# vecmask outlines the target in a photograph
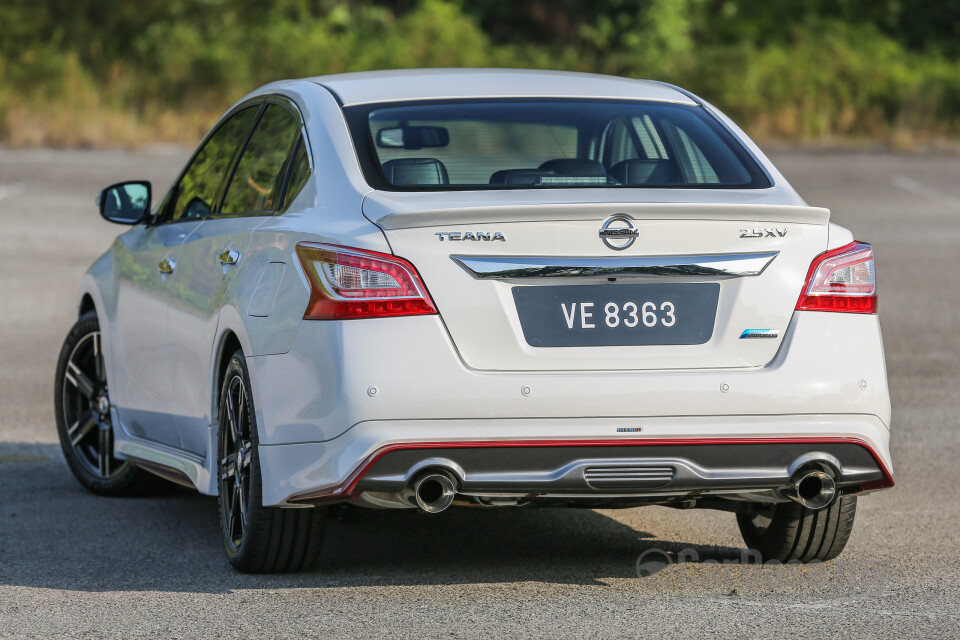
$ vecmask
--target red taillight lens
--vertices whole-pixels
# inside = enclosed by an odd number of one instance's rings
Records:
[[[311,294],[304,318],[316,320],[366,318],[431,314],[438,313],[415,268],[407,261],[387,254],[333,245],[302,243],[296,246],[298,256],[311,285]]]
[[[858,242],[854,242],[845,246],[823,253],[814,260],[810,267],[804,287],[795,309],[804,310],[861,313],[877,313],[876,276],[872,245]]]

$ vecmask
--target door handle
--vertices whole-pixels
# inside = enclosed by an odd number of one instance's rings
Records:
[[[232,249],[228,249],[223,252],[219,255],[219,262],[223,265],[233,265],[237,263],[240,257],[240,253]]]
[[[166,275],[172,274],[175,268],[175,262],[167,258],[165,258],[159,263],[158,268],[161,274]]]

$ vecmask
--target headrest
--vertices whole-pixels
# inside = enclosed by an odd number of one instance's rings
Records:
[[[436,159],[430,158],[404,158],[394,159],[383,163],[382,168],[385,177],[392,185],[403,186],[449,184],[448,173],[443,163]]]
[[[632,159],[619,162],[611,168],[610,174],[613,178],[626,185],[647,185],[652,186],[681,184],[683,180],[674,162],[666,159]]]

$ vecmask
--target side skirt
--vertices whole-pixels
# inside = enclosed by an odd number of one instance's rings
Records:
[[[149,472],[176,483],[197,489],[202,495],[217,495],[215,456],[209,454],[214,448],[208,448],[208,455],[203,458],[181,450],[130,435],[120,422],[115,408],[112,415],[114,424],[121,427],[114,430],[114,453],[117,458],[130,460],[133,464]]]

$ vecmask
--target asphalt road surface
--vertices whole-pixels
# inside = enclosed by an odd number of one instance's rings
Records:
[[[75,318],[76,287],[84,270],[123,228],[101,221],[92,203],[99,187],[123,179],[146,178],[165,188],[186,156],[184,149],[137,152],[0,151],[0,637],[288,637],[623,637],[919,637],[960,635],[960,323],[960,158],[779,150],[773,158],[809,203],[832,208],[834,219],[876,246],[880,284],[880,305],[894,409],[893,452],[897,487],[862,499],[851,541],[839,560],[818,566],[759,567],[738,565],[742,544],[732,514],[653,507],[620,511],[552,510],[451,511],[434,518],[406,512],[350,522],[330,521],[320,569],[300,576],[249,576],[234,572],[220,549],[215,500],[176,489],[145,499],[108,499],[88,495],[70,475],[56,443],[53,409],[53,373],[61,342]]]

